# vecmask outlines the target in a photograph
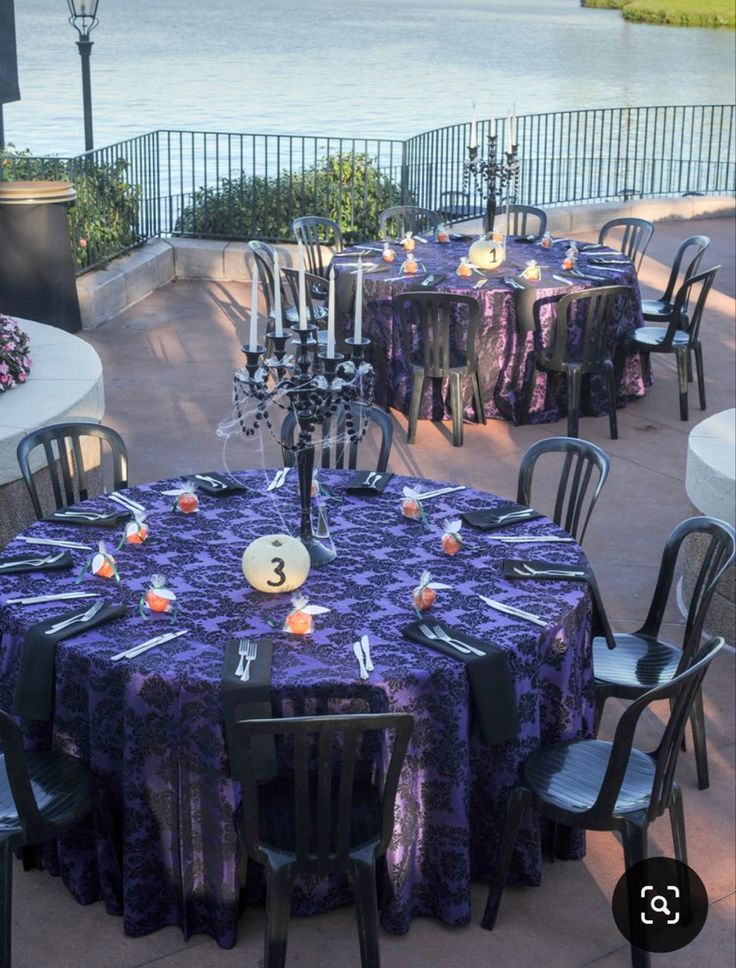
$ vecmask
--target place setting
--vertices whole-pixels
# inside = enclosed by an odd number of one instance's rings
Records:
[[[232,476],[212,471],[212,472],[193,474],[184,479],[196,486],[197,490],[201,491],[209,496],[218,497],[247,493],[248,488]]]

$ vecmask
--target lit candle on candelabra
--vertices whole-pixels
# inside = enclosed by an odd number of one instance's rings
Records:
[[[333,265],[330,270],[329,278],[328,297],[328,319],[327,342],[327,357],[331,359],[335,357],[335,271]]]
[[[249,347],[250,351],[255,351],[258,344],[257,333],[258,311],[258,295],[257,272],[255,257],[252,266],[252,288],[251,311],[250,324]]]
[[[274,251],[274,263],[273,267],[274,279],[274,297],[275,337],[283,337],[282,309],[281,298],[280,271],[278,252]]]
[[[363,276],[363,269],[362,258],[359,257],[356,281],[355,312],[354,333],[354,338],[357,344],[362,340],[362,298]]]
[[[469,145],[467,146],[471,149],[476,149],[478,144],[477,139],[477,119],[475,102],[473,102],[473,107],[470,131]]]
[[[299,254],[298,285],[299,315],[299,329],[307,329],[306,283],[305,278],[305,257],[303,244],[300,240],[298,248]]]

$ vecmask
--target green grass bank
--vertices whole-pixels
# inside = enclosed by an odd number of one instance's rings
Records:
[[[733,0],[581,0],[581,6],[595,8],[620,9],[624,18],[628,21],[676,26],[718,28],[736,28],[736,9]]]

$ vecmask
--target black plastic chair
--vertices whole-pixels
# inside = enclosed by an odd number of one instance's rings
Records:
[[[726,523],[713,518],[698,516],[682,521],[670,534],[665,545],[656,586],[647,617],[642,627],[634,633],[613,633],[614,649],[608,648],[605,640],[596,637],[593,642],[594,671],[596,695],[596,711],[595,730],[597,734],[606,700],[611,697],[636,699],[652,687],[669,681],[689,665],[700,644],[707,612],[718,582],[734,559],[735,530]],[[687,616],[682,649],[658,638],[672,587],[675,567],[683,541],[694,534],[701,543],[702,561],[695,581]],[[705,729],[702,694],[698,691],[692,708],[691,721],[699,790],[709,786]]]
[[[438,214],[447,222],[456,222],[483,216],[485,212],[485,207],[473,204],[470,192],[454,190],[448,190],[440,193]]]
[[[378,407],[354,404],[350,405],[341,404],[334,415],[326,418],[318,428],[321,433],[321,441],[315,440],[316,459],[315,464],[324,468],[356,469],[359,446],[369,433],[372,425],[378,427],[380,434],[380,446],[375,471],[386,472],[393,441],[393,425],[391,417]],[[297,420],[291,410],[284,419],[281,429],[284,466],[295,466],[295,455],[293,450],[298,432]],[[351,433],[357,438],[352,440]]]
[[[318,326],[320,331],[317,336],[319,342],[326,342],[326,329],[328,318],[328,306],[317,300],[323,295],[320,289],[324,289],[324,299],[328,297],[328,291],[322,278],[309,272],[305,272],[305,298],[308,322]],[[284,268],[282,272],[290,294],[293,305],[289,307],[286,314],[290,325],[299,325],[299,295],[298,288],[299,270],[294,268]]]
[[[32,502],[35,514],[39,520],[43,517],[41,502],[31,468],[31,453],[37,447],[43,447],[57,510],[88,498],[88,481],[79,438],[88,437],[96,438],[110,446],[113,462],[113,485],[116,490],[128,486],[128,460],[126,448],[122,438],[114,429],[102,425],[88,422],[69,422],[38,428],[24,437],[17,446],[17,459]]]
[[[384,239],[393,238],[403,238],[406,233],[420,234],[424,233],[433,234],[442,222],[442,215],[432,210],[418,206],[404,205],[387,208],[379,214],[380,237]]]
[[[642,300],[642,313],[645,321],[659,323],[668,323],[673,316],[674,304],[672,300],[682,264],[684,259],[689,259],[684,272],[683,283],[697,273],[705,251],[710,245],[710,238],[700,235],[687,237],[680,245],[675,256],[667,286],[661,298],[654,300]]]
[[[266,305],[266,311],[269,322],[268,329],[272,328],[271,324],[274,320],[275,296],[274,260],[275,250],[267,243],[257,240],[253,240],[248,243],[254,258],[260,284],[264,294]],[[282,325],[291,326],[298,324],[298,307],[289,305],[283,278],[279,278],[279,283],[281,291],[282,319]]]
[[[556,316],[551,345],[546,348],[539,315],[535,312],[535,358],[537,367],[545,371],[565,373],[567,389],[567,432],[570,437],[578,437],[582,382],[583,375],[601,373],[605,379],[608,398],[610,433],[612,439],[617,439],[617,403],[615,369],[611,348],[618,345],[619,320],[625,304],[632,297],[632,289],[624,286],[603,286],[565,294],[556,306]]]
[[[0,848],[2,871],[0,883],[1,906],[0,923],[0,968],[11,968],[12,880],[14,851],[19,848],[37,846],[56,839],[71,827],[79,824],[92,814],[98,822],[101,832],[106,837],[119,870],[119,858],[114,848],[111,823],[102,789],[82,762],[59,752],[47,751],[25,751],[20,729],[11,716],[0,710]]]
[[[530,446],[523,456],[519,469],[517,489],[517,503],[532,507],[532,489],[534,473],[538,459],[546,454],[564,455],[555,497],[555,503],[551,519],[566,530],[581,545],[592,514],[610,472],[610,459],[602,449],[588,441],[567,437],[555,437],[541,440]],[[596,586],[594,601],[599,609],[594,626],[594,631],[601,631],[612,640],[608,618],[604,613]],[[555,844],[558,835],[555,827]]]
[[[691,353],[695,354],[700,406],[701,410],[706,410],[706,399],[702,347],[699,335],[701,321],[706,302],[717,272],[722,266],[717,266],[689,278],[680,287],[675,298],[674,306],[668,326],[646,326],[635,329],[630,342],[632,347],[646,353],[674,353],[676,358],[681,421],[689,420],[688,387],[688,376],[691,369]],[[688,314],[687,309],[691,301],[695,302],[692,312]]]
[[[243,806],[237,819],[238,833],[249,856],[265,867],[267,905],[264,968],[284,968],[292,887],[296,876],[323,877],[346,872],[352,883],[356,904],[362,968],[379,968],[376,880],[376,860],[386,853],[393,832],[395,800],[400,773],[413,728],[413,718],[407,714],[367,714],[242,721],[233,726],[233,742],[240,752],[236,777],[243,789]],[[250,741],[262,737],[289,737],[293,751],[293,774],[258,786]],[[388,765],[382,778],[381,750],[389,730],[395,732]]]
[[[647,220],[629,217],[610,220],[603,225],[599,233],[599,244],[606,245],[617,248],[627,256],[633,262],[637,272],[639,271],[642,261],[655,230],[654,224]],[[608,239],[611,234],[615,235],[615,239]]]
[[[578,543],[582,543],[590,518],[610,472],[610,460],[604,451],[596,445],[588,441],[566,437],[555,437],[541,440],[530,446],[522,458],[518,477],[517,502],[532,507],[532,482],[537,461],[543,454],[562,454],[564,458],[556,494],[552,520],[566,530]]]
[[[476,419],[482,424],[486,424],[479,376],[476,343],[480,317],[479,303],[469,296],[432,292],[404,292],[394,298],[394,308],[399,318],[406,362],[413,372],[413,382],[408,427],[407,443],[414,443],[425,380],[449,380],[453,425],[453,444],[460,447],[463,442],[463,417],[462,380],[469,377],[471,381]]]
[[[303,216],[293,220],[292,229],[296,239],[304,245],[308,272],[325,279],[330,261],[325,263],[321,246],[329,246],[333,254],[337,254],[343,251],[344,245],[341,230],[337,223],[331,219],[319,216]]]
[[[508,209],[509,217],[509,223],[506,227],[506,234],[513,236],[521,236],[534,234],[538,237],[543,236],[546,231],[547,223],[547,215],[545,211],[538,207],[521,204],[511,204]],[[507,210],[503,207],[497,214],[505,216]]]
[[[708,667],[724,646],[724,639],[712,639],[692,665],[666,684],[655,687],[635,701],[621,716],[612,742],[586,739],[559,742],[536,750],[522,765],[522,781],[509,795],[501,846],[481,925],[491,931],[495,924],[522,811],[529,806],[556,822],[584,829],[617,831],[622,836],[626,869],[647,857],[648,826],[669,809],[676,858],[687,864],[685,825],[681,791],[674,779],[676,763],[687,719]],[[671,712],[657,749],[648,754],[633,747],[636,726],[643,711],[654,701],[670,699]],[[633,968],[649,968],[649,953],[631,946]]]

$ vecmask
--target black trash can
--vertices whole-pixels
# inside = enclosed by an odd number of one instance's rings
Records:
[[[76,276],[68,229],[68,205],[74,202],[76,194],[72,184],[62,181],[0,182],[0,313],[23,317],[50,324],[71,333],[82,328],[76,285]]]

